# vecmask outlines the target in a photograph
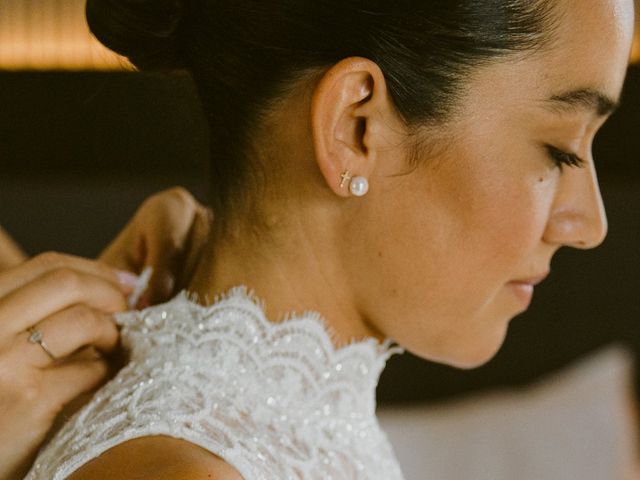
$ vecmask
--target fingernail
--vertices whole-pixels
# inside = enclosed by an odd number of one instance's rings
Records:
[[[119,282],[122,286],[130,288],[134,288],[137,284],[138,280],[138,276],[130,272],[124,271],[115,271]]]
[[[153,273],[153,267],[150,266],[145,268],[137,279],[133,286],[133,290],[129,296],[128,300],[128,304],[130,309],[134,309],[139,303],[140,297],[144,294],[148,287],[149,281]]]

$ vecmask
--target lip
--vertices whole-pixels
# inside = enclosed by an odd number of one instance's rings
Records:
[[[532,301],[534,292],[534,286],[526,283],[510,282],[508,285],[515,295],[521,302],[526,310],[529,307]]]
[[[531,278],[519,280],[515,280],[509,283],[528,285],[535,286],[536,286],[543,282],[549,275],[551,271],[547,271],[537,276]]]
[[[508,283],[508,285],[523,304],[526,310],[532,302],[535,286],[538,285],[547,278],[550,272],[547,271],[543,274],[528,279],[520,280],[516,280]]]

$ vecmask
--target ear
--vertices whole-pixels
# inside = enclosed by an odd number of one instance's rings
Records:
[[[395,116],[395,110],[388,96],[386,82],[380,69],[373,61],[355,56],[343,60],[328,70],[319,82],[314,92],[311,107],[311,123],[316,161],[328,185],[338,196],[351,197],[348,180],[341,188],[341,174],[347,170],[354,176],[370,177],[374,170],[382,146],[383,136],[379,135],[384,125],[390,124],[388,116]]]

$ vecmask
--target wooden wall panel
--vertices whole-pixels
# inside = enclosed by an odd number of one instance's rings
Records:
[[[118,69],[129,68],[126,61],[105,48],[90,34],[84,15],[85,0],[0,0],[0,69],[11,70],[91,70]]]
[[[84,13],[85,0],[0,0],[0,69],[11,70],[35,69],[40,70],[70,70],[117,69],[130,68],[125,60],[119,57],[102,46],[91,35],[86,24]],[[633,56],[633,61],[640,62],[640,27],[637,32]]]

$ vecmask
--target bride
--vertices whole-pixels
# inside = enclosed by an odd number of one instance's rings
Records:
[[[595,135],[619,101],[631,45],[634,13],[632,0],[557,0],[337,1],[89,0],[86,14],[96,37],[144,70],[187,69],[195,80],[211,130],[214,231],[187,292],[162,305],[117,317],[124,344],[130,351],[130,363],[65,425],[40,454],[27,479],[336,479],[401,479],[403,474],[375,415],[375,388],[386,359],[397,350],[390,339],[420,357],[468,369],[488,361],[502,345],[510,320],[528,308],[535,286],[549,274],[551,259],[560,247],[593,248],[602,242],[608,230],[590,147]]]

